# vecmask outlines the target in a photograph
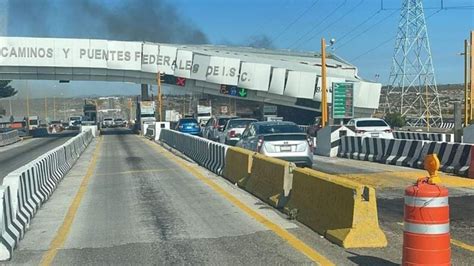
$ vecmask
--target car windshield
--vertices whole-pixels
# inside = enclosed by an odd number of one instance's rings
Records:
[[[196,124],[198,123],[196,119],[181,119],[179,123],[182,124]]]
[[[248,120],[230,120],[228,123],[227,129],[228,128],[243,128],[247,127],[247,125],[253,122],[256,122],[256,120],[250,119]]]
[[[386,127],[388,126],[384,121],[380,120],[360,120],[362,121],[357,121],[356,124],[357,127]]]
[[[104,121],[112,121],[112,119],[110,118],[105,118]]]
[[[218,125],[221,126],[225,125],[227,122],[228,121],[233,118],[231,117],[227,117],[229,118],[219,118],[218,121]]]
[[[267,134],[286,133],[302,133],[302,131],[297,125],[289,124],[275,124],[273,125],[263,125],[259,126],[258,133],[259,134]]]

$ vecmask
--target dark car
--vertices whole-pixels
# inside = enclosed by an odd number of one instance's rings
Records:
[[[179,120],[177,125],[176,130],[180,132],[189,134],[194,135],[201,135],[201,128],[196,119],[192,118],[183,118]]]

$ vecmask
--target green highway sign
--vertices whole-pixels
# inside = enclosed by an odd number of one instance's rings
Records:
[[[354,115],[354,102],[353,104],[354,96],[353,83],[332,83],[332,118],[337,119],[352,118]]]

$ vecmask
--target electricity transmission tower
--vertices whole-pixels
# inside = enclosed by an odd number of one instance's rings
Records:
[[[402,0],[401,14],[392,62],[391,72],[389,78],[389,86],[385,96],[385,112],[399,112],[406,118],[409,125],[414,126],[439,127],[442,122],[442,117],[438,91],[434,74],[434,70],[422,0]]]

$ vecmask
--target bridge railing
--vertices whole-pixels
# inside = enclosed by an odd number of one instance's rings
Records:
[[[78,135],[72,138],[62,145],[50,151],[7,175],[3,180],[0,190],[0,196],[1,200],[0,209],[0,260],[7,260],[11,258],[13,250],[24,236],[26,230],[29,226],[32,219],[40,207],[47,201],[62,179],[71,168],[93,138],[92,132],[89,130]]]

